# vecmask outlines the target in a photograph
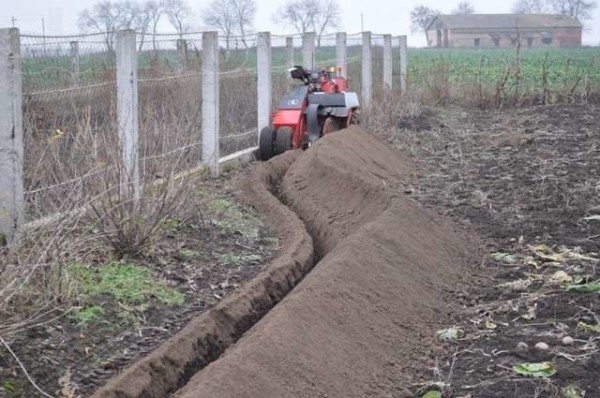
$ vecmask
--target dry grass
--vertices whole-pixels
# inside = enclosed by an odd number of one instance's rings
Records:
[[[114,120],[114,104],[110,102],[108,93],[101,93],[96,96],[71,99],[71,104],[55,102],[52,108],[31,102],[26,111],[26,180],[28,213],[29,219],[46,218],[29,223],[23,230],[20,247],[5,251],[0,257],[0,314],[3,320],[0,330],[0,335],[7,336],[68,314],[71,304],[71,282],[65,270],[69,264],[102,258],[118,258],[141,255],[168,232],[163,223],[175,218],[184,222],[189,218],[198,217],[197,201],[200,175],[178,177],[178,173],[198,165],[197,144],[191,118],[179,117],[177,110],[144,105],[147,111],[141,121],[142,194],[138,200],[119,188],[123,172]],[[50,130],[47,120],[52,120],[56,128]],[[101,105],[97,108],[91,106],[94,101]],[[82,113],[76,110],[81,105]]]

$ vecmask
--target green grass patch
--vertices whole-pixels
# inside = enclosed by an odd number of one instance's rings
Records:
[[[93,322],[97,320],[104,314],[104,310],[101,306],[97,305],[92,305],[75,312],[71,318],[78,324],[82,324],[89,323]]]
[[[228,267],[239,267],[247,265],[256,264],[262,260],[262,256],[254,254],[239,255],[230,253],[227,253],[219,256],[219,264]]]
[[[200,253],[194,250],[186,249],[180,249],[179,254],[183,259],[188,261],[196,259],[200,257]]]
[[[104,308],[98,304],[99,297],[109,297],[121,308],[134,307],[139,310],[145,310],[152,302],[156,302],[171,306],[183,305],[184,301],[184,295],[164,282],[153,277],[149,268],[139,266],[112,262],[104,266],[98,267],[89,267],[79,264],[70,265],[68,272],[75,283],[75,294],[79,301],[83,303],[83,308],[73,314],[73,320],[79,324],[93,322],[99,320],[104,313]]]
[[[228,234],[239,233],[244,236],[250,238],[258,238],[259,234],[259,230],[262,223],[258,218],[248,214],[244,214],[238,205],[226,199],[215,199],[208,203],[208,210],[214,223],[222,233]]]
[[[12,379],[8,378],[0,382],[0,396],[4,396],[1,393],[4,392],[6,397],[11,398],[21,397],[24,396],[23,388],[19,381],[16,381]]]
[[[180,229],[183,225],[183,220],[179,217],[175,217],[171,218],[165,218],[160,221],[160,226],[165,229],[167,230],[171,230],[175,231]]]
[[[275,246],[279,245],[280,241],[279,238],[275,237],[263,237],[262,240],[266,245],[271,246]]]

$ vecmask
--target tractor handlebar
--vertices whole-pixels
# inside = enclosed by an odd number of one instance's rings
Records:
[[[331,81],[332,79],[331,72],[325,69],[317,69],[307,70],[300,66],[296,66],[293,68],[289,69],[290,74],[292,78],[302,81],[306,85],[312,88],[313,91],[319,91],[322,83],[325,81]]]

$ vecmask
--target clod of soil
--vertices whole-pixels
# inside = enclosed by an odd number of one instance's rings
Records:
[[[220,358],[195,375],[185,387],[174,395],[179,398],[200,397],[309,397],[396,396],[413,382],[422,380],[418,370],[433,365],[433,351],[436,344],[435,331],[457,310],[445,294],[465,282],[469,262],[477,252],[477,245],[449,222],[421,209],[404,191],[412,181],[413,165],[400,153],[392,150],[375,137],[356,129],[350,129],[324,138],[298,158],[285,175],[280,186],[281,197],[303,220],[314,239],[317,256],[322,258],[313,271],[282,301]]]

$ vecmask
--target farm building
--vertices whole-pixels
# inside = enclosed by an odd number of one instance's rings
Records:
[[[428,47],[457,48],[480,47],[515,47],[519,41],[523,47],[572,47],[581,46],[582,40],[582,24],[574,18],[560,15],[546,14],[473,14],[469,15],[440,15],[433,20],[426,32]]]

